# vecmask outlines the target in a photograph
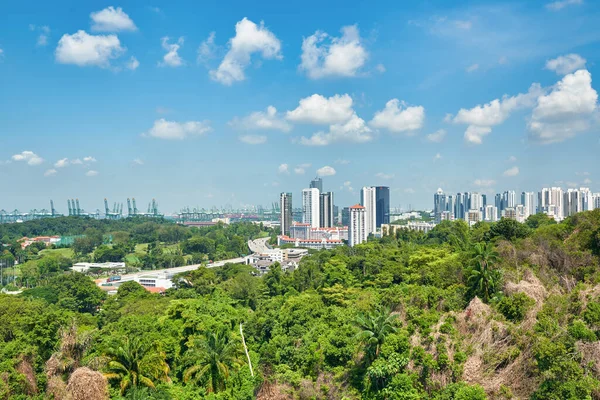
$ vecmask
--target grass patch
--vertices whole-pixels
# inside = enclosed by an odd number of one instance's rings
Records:
[[[58,249],[45,249],[40,251],[39,254],[40,256],[61,255],[68,258],[74,258],[74,253],[72,249],[70,248],[60,248]]]

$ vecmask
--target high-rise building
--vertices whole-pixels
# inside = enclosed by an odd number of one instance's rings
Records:
[[[594,193],[592,197],[593,209],[600,209],[600,193]]]
[[[465,203],[466,201],[465,197],[463,193],[457,193],[455,198],[454,209],[454,213],[455,219],[464,219],[465,215],[466,205]]]
[[[508,207],[514,208],[517,204],[516,192],[514,190],[510,191],[505,191],[503,195],[503,199],[505,203],[505,208]]]
[[[320,194],[318,188],[310,188],[308,189],[303,189],[302,194],[303,223],[311,224],[309,225],[314,228],[318,228],[320,224],[319,206],[320,200]]]
[[[367,215],[367,211],[365,207],[360,205],[355,205],[349,208],[350,214],[350,221],[348,237],[349,239],[349,246],[354,246],[361,243],[366,241],[368,234],[366,224]]]
[[[312,180],[311,180],[309,188],[315,188],[319,190],[319,194],[323,192],[323,187],[322,178],[318,177],[317,177]]]
[[[350,224],[350,209],[349,207],[345,207],[342,209],[341,216],[341,222],[342,226],[349,226]]]
[[[441,213],[447,210],[447,201],[446,196],[440,187],[434,195],[434,207],[433,211],[435,220],[438,224],[441,220]]]
[[[496,222],[498,219],[498,214],[497,207],[493,205],[486,205],[484,209],[484,220],[488,222]]]
[[[560,221],[564,218],[563,197],[563,190],[559,187],[553,187],[549,188],[543,188],[538,194],[538,213],[544,213],[552,217],[558,221]]]
[[[495,196],[495,204],[494,202],[497,212],[497,219],[501,218],[502,212],[505,207],[504,208],[503,198],[502,194],[498,193]]]
[[[281,230],[281,234],[289,236],[290,234],[290,228],[293,221],[292,204],[292,193],[284,193],[286,192],[280,194],[280,209],[281,217],[280,215]]]
[[[476,210],[481,211],[483,207],[483,203],[482,196],[480,193],[476,192],[472,192],[471,194],[470,192],[470,199],[469,204],[470,202],[469,210]]]
[[[334,201],[332,192],[325,193],[320,193],[319,208],[320,221],[319,225],[323,228],[329,228],[334,226],[334,208],[333,201]]]
[[[376,189],[373,187],[363,187],[361,191],[361,204],[365,209],[365,215],[366,213],[365,221],[366,225],[367,235],[376,232]]]
[[[522,192],[521,197],[521,203],[524,207],[524,218],[526,219],[530,216],[536,213],[535,200],[535,196],[534,192]]]
[[[390,192],[389,187],[379,186],[375,187],[376,193],[376,228],[380,228],[382,224],[390,224]]]

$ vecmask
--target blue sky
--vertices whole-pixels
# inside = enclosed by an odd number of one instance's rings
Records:
[[[407,2],[303,2],[301,7],[291,2],[157,2],[149,6],[138,1],[104,2],[14,2],[4,5],[0,21],[0,210],[43,208],[53,198],[59,211],[66,212],[66,199],[78,197],[86,209],[102,208],[102,198],[121,202],[135,196],[142,205],[156,197],[163,212],[174,212],[185,206],[268,205],[284,190],[297,194],[318,172],[323,176],[325,189],[335,191],[336,205],[345,206],[358,202],[358,189],[365,185],[390,185],[392,206],[430,208],[434,191],[440,186],[449,192],[476,190],[489,193],[511,189],[535,191],[547,185],[586,186],[600,192],[598,163],[600,147],[596,76],[600,51],[600,3],[587,0],[566,0],[542,2],[461,2],[439,1]]]

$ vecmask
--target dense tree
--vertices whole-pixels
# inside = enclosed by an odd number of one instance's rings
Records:
[[[389,310],[383,309],[376,312],[363,314],[358,316],[356,322],[359,332],[357,336],[362,346],[364,352],[366,364],[369,365],[378,357],[382,346],[388,334],[398,331],[396,325],[397,320],[395,315],[391,314]]]

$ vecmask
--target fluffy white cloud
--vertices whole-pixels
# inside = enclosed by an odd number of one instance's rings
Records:
[[[33,24],[29,24],[29,29],[32,31],[39,31],[40,33],[37,39],[36,45],[39,46],[46,46],[48,43],[48,36],[50,32],[50,28],[47,26],[37,26]]]
[[[244,130],[278,130],[284,132],[289,132],[293,127],[281,117],[277,112],[276,108],[272,106],[268,106],[265,112],[262,111],[254,112],[243,118],[235,118],[228,123],[233,127]]]
[[[244,70],[250,63],[252,55],[259,52],[264,59],[283,59],[280,52],[281,44],[279,40],[272,32],[265,28],[263,22],[258,25],[244,17],[243,19],[236,24],[236,35],[229,42],[229,50],[217,69],[209,72],[212,79],[226,85],[230,85],[237,81],[241,81],[245,79],[245,75]]]
[[[321,177],[330,176],[332,176],[336,174],[336,170],[333,167],[329,166],[325,166],[323,167],[318,169],[317,171],[317,175]]]
[[[491,133],[491,128],[489,127],[471,125],[467,127],[464,135],[465,141],[471,144],[482,144],[483,140],[483,137]]]
[[[553,11],[558,11],[568,6],[573,5],[579,5],[583,4],[583,0],[559,0],[546,4],[546,8]]]
[[[504,171],[503,176],[508,177],[510,177],[517,176],[519,173],[520,172],[518,167],[516,166],[514,166]]]
[[[474,181],[474,185],[480,187],[488,187],[492,186],[496,183],[495,180],[487,179],[477,179]]]
[[[285,163],[284,164],[280,164],[278,168],[278,172],[281,174],[289,174],[289,165]]]
[[[136,57],[132,56],[128,62],[126,64],[126,68],[133,71],[134,70],[136,70],[139,66],[140,64]]]
[[[466,68],[466,72],[470,73],[473,72],[477,71],[479,68],[479,64],[472,64]]]
[[[92,170],[88,170],[90,171],[87,171],[85,175],[89,177],[94,177],[98,175],[99,174],[98,171]]]
[[[144,165],[144,161],[143,160],[139,158],[136,158],[132,161],[134,165]]]
[[[169,44],[169,37],[166,36],[161,38],[161,44],[163,48],[167,53],[163,57],[163,61],[158,64],[159,66],[166,67],[178,67],[184,65],[184,61],[177,52],[184,43],[184,38],[180,37],[176,43]]]
[[[210,122],[208,121],[194,121],[182,122],[168,121],[163,118],[155,121],[153,127],[148,132],[141,134],[146,137],[153,137],[162,139],[177,140],[182,140],[194,136],[200,136],[211,131]]]
[[[68,166],[69,164],[69,160],[66,158],[64,158],[59,160],[54,164],[55,169],[56,168],[63,168]]]
[[[318,132],[314,134],[309,138],[303,137],[300,138],[300,143],[304,145],[315,146],[323,146],[338,142],[365,143],[373,139],[372,131],[366,124],[364,120],[354,114],[351,119],[344,123],[330,125],[328,132]]]
[[[83,164],[82,160],[78,158],[76,159],[71,161],[71,164],[78,165],[79,165]]]
[[[111,6],[100,11],[91,13],[90,16],[92,20],[92,25],[91,27],[92,31],[101,32],[135,31],[137,28],[134,23],[126,13],[119,7],[115,8]]]
[[[511,163],[513,163],[517,161],[517,158],[514,156],[510,156],[507,161]]]
[[[88,156],[83,158],[83,161],[89,163],[95,162],[97,161],[94,157],[90,156]]]
[[[351,164],[350,163],[350,161],[345,159],[339,159],[335,161],[336,164],[345,165]]]
[[[263,144],[267,142],[267,137],[264,135],[243,135],[239,137],[240,141],[248,144],[253,145]]]
[[[442,159],[443,158],[441,154],[440,153],[436,153],[436,154],[433,158],[433,160],[434,162]]]
[[[72,35],[66,34],[62,36],[55,51],[55,58],[57,62],[64,64],[74,64],[80,66],[97,66],[102,68],[106,68],[110,66],[110,60],[120,57],[126,50],[120,43],[119,38],[115,35],[90,35],[80,29],[78,32]]]
[[[390,180],[394,178],[395,176],[395,174],[389,174],[381,172],[380,172],[375,175],[375,176],[380,179],[385,180]]]
[[[425,111],[423,106],[413,106],[407,107],[405,102],[402,102],[397,99],[392,99],[387,102],[384,109],[375,113],[374,118],[370,121],[370,125],[375,128],[384,129],[394,133],[405,132],[412,133],[422,127],[425,119]]]
[[[350,192],[353,192],[354,190],[351,184],[351,181],[345,181],[341,187],[340,186],[340,190],[346,190]]]
[[[577,54],[568,54],[566,55],[557,57],[557,58],[548,60],[546,63],[545,68],[552,71],[555,71],[557,74],[564,75],[571,73],[580,69],[584,68],[586,63],[586,59]]]
[[[12,160],[17,161],[21,161],[25,162],[29,165],[31,166],[35,166],[41,164],[44,160],[32,151],[24,151],[19,154],[16,154],[12,156]]]
[[[216,32],[211,32],[208,38],[201,43],[198,49],[197,54],[197,63],[205,63],[215,57],[217,47],[215,44]]]
[[[426,136],[427,141],[434,143],[438,143],[442,142],[446,135],[446,131],[443,129],[441,129],[433,133]]]
[[[534,140],[545,144],[562,141],[589,129],[593,118],[597,113],[597,108],[598,93],[591,87],[592,80],[590,72],[586,70],[580,70],[567,75],[553,87],[550,93],[540,96],[534,109],[529,124],[530,135]]]
[[[512,97],[505,95],[500,99],[496,99],[484,105],[478,105],[470,109],[461,109],[452,120],[455,123],[465,124],[469,125],[466,130],[464,137],[467,142],[473,144],[481,144],[483,137],[491,132],[491,127],[502,123],[515,111],[519,109],[533,107],[538,96],[544,93],[539,84],[532,84],[527,93],[523,93]]]
[[[310,78],[315,79],[331,76],[339,76],[348,77],[355,76],[364,65],[368,57],[368,53],[361,42],[359,31],[356,25],[346,26],[341,29],[342,37],[331,37],[326,33],[319,31],[303,40],[300,69],[305,71]]]
[[[325,125],[336,124],[348,121],[354,114],[352,98],[347,94],[341,95],[337,95],[327,98],[318,94],[314,94],[300,100],[299,105],[296,109],[287,112],[286,117],[289,121],[300,123],[305,123]]]
[[[55,169],[49,169],[44,172],[44,176],[47,177],[53,176],[57,174],[57,170]]]
[[[385,73],[386,71],[386,69],[384,65],[382,64],[377,64],[375,68],[377,71],[377,72],[381,73]]]

